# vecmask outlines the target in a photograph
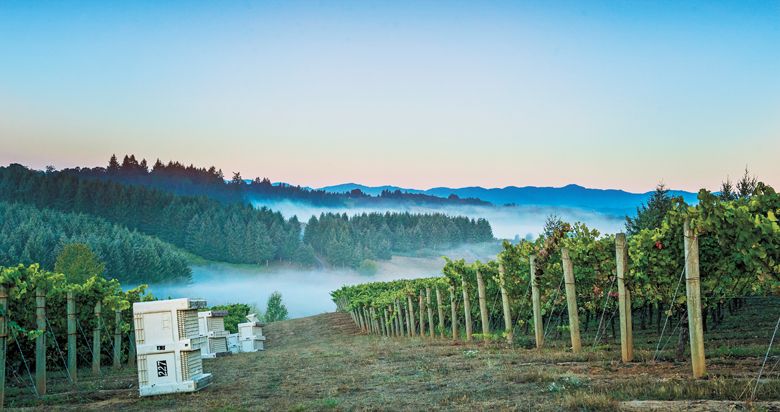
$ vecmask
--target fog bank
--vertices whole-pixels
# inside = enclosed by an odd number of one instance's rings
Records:
[[[377,274],[373,276],[362,275],[349,268],[303,269],[291,267],[270,267],[214,263],[193,266],[192,282],[185,284],[162,284],[150,285],[150,292],[159,298],[177,297],[205,298],[210,305],[233,303],[243,303],[252,304],[264,311],[267,297],[274,291],[280,292],[292,318],[312,315],[336,310],[329,293],[342,286],[377,281],[434,276],[440,274],[445,261],[440,257],[463,258],[469,261],[493,259],[500,249],[499,242],[479,245],[467,245],[439,252],[419,251],[418,257],[395,256],[389,261],[377,261]],[[541,232],[547,215],[554,214],[570,222],[581,221],[605,233],[613,233],[623,229],[624,222],[623,217],[575,208],[516,206],[487,207],[483,206],[411,206],[391,202],[373,207],[321,207],[290,201],[254,201],[256,207],[264,206],[281,213],[287,218],[296,216],[304,223],[312,216],[330,212],[352,215],[363,213],[380,212],[441,213],[488,219],[497,238],[507,238],[535,236]]]
[[[330,292],[343,286],[376,281],[385,281],[397,279],[427,277],[439,275],[444,264],[443,256],[465,259],[469,261],[480,260],[484,261],[495,257],[500,248],[499,243],[494,244],[468,245],[441,252],[440,254],[423,257],[413,257],[395,256],[389,261],[379,261],[377,275],[371,276],[361,275],[350,269],[303,270],[294,268],[268,268],[260,266],[234,265],[223,263],[215,263],[193,266],[193,278],[190,284],[150,284],[150,292],[156,297],[161,299],[186,297],[207,299],[209,305],[232,303],[242,303],[253,304],[264,310],[268,296],[275,291],[281,292],[291,318],[313,315],[335,310],[335,304],[331,301]]]
[[[490,223],[495,237],[502,239],[513,239],[516,235],[522,238],[529,234],[535,236],[541,233],[545,220],[549,215],[554,214],[567,221],[572,222],[580,221],[604,233],[613,233],[623,230],[625,221],[624,216],[577,208],[524,206],[472,206],[468,205],[460,206],[449,205],[441,206],[423,206],[389,202],[373,207],[328,207],[290,201],[256,200],[252,202],[256,207],[266,207],[279,212],[287,218],[295,216],[302,222],[307,222],[311,216],[318,216],[322,213],[345,213],[351,216],[363,213],[379,212],[442,213],[453,216],[466,216],[470,218],[486,218]]]

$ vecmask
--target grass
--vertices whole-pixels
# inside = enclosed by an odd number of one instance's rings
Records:
[[[741,314],[707,335],[708,379],[691,380],[689,362],[651,361],[655,346],[652,331],[637,331],[636,361],[629,364],[620,363],[619,347],[609,340],[595,349],[587,346],[580,355],[566,350],[567,336],[549,340],[550,347],[539,351],[516,346],[508,349],[502,341],[484,341],[467,344],[450,340],[422,338],[384,338],[359,334],[347,314],[328,314],[276,323],[266,327],[268,351],[251,354],[242,354],[204,361],[204,369],[214,375],[214,384],[200,392],[143,398],[138,398],[135,371],[106,369],[103,376],[93,378],[84,370],[82,382],[72,387],[63,377],[50,379],[50,395],[36,400],[25,387],[9,387],[6,402],[7,406],[29,406],[40,409],[123,410],[365,410],[557,410],[596,411],[622,409],[707,410],[750,408],[773,410],[780,407],[780,369],[771,369],[780,354],[774,352],[752,404],[732,402],[747,399],[768,343],[762,310],[772,308],[775,321],[780,306],[761,301],[746,307]]]

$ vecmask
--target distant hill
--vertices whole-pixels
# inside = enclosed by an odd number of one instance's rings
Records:
[[[330,193],[342,193],[357,189],[367,194],[375,195],[385,191],[399,191],[412,194],[422,194],[446,198],[452,194],[456,195],[461,198],[475,198],[498,205],[512,204],[519,205],[563,207],[572,207],[616,213],[631,213],[637,207],[648,200],[653,192],[633,193],[616,189],[594,189],[572,184],[562,187],[545,187],[527,186],[523,187],[509,186],[501,188],[466,187],[460,188],[438,187],[425,190],[414,189],[391,186],[367,186],[354,183],[347,183],[338,185],[323,187],[319,189]],[[689,203],[697,203],[697,194],[691,192],[672,190],[669,195],[676,196],[681,196]]]
[[[281,201],[286,200],[307,203],[312,205],[338,207],[379,206],[403,204],[407,206],[420,205],[432,206],[443,205],[472,205],[490,206],[490,203],[477,199],[454,197],[450,198],[419,193],[395,191],[379,191],[374,195],[369,195],[358,190],[345,192],[330,192],[293,185],[283,182],[272,182],[266,178],[243,179],[236,171],[229,180],[224,176],[223,172],[215,167],[198,167],[175,161],[164,163],[158,159],[151,167],[145,159],[138,161],[134,155],[125,155],[121,163],[116,156],[111,156],[107,167],[81,168],[65,169],[61,172],[79,177],[108,181],[129,185],[138,185],[186,196],[207,196],[223,202],[244,202],[260,200]]]

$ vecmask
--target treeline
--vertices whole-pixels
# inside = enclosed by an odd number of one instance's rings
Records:
[[[140,186],[133,186],[93,179],[83,179],[72,173],[51,171],[45,172],[31,170],[17,164],[0,168],[0,200],[25,203],[66,212],[84,213],[100,217],[117,224],[157,237],[205,258],[235,263],[267,264],[270,260],[310,263],[313,258],[311,250],[300,242],[300,223],[295,219],[285,220],[280,213],[263,208],[258,210],[247,204],[237,203],[224,204],[206,197],[181,196]]]
[[[17,164],[0,168],[0,201],[15,202],[66,213],[86,214],[129,229],[153,236],[207,259],[233,263],[264,264],[274,261],[310,265],[315,263],[314,249],[333,265],[357,267],[366,260],[389,259],[391,254],[424,249],[439,249],[462,243],[487,241],[493,238],[489,223],[485,219],[473,220],[463,217],[449,217],[443,214],[415,215],[407,213],[368,214],[349,218],[342,215],[326,215],[311,219],[302,240],[302,224],[294,217],[286,221],[280,213],[264,208],[257,209],[245,202],[223,202],[204,196],[185,196],[137,185],[129,185],[101,179],[85,178],[71,171],[36,171]],[[165,270],[161,273],[141,273],[156,266],[153,260],[134,269],[124,269],[118,257],[110,258],[107,247],[127,248],[126,253],[140,253],[135,240],[119,244],[115,239],[117,235],[109,236],[96,232],[87,243],[106,261],[111,273],[142,277],[122,279],[152,281],[159,277],[180,277],[180,270]],[[24,250],[16,250],[6,263],[41,262],[48,266],[53,255],[28,254],[16,256]],[[40,231],[49,230],[48,225],[43,224]],[[89,230],[84,229],[83,237],[88,236]]]
[[[138,161],[134,155],[125,155],[121,164],[115,156],[111,157],[107,167],[65,169],[64,173],[79,176],[128,184],[141,185],[183,195],[198,196],[204,195],[225,202],[243,202],[253,199],[284,199],[304,202],[320,206],[339,206],[360,204],[390,202],[406,202],[422,204],[453,204],[490,205],[490,203],[474,198],[462,199],[455,195],[445,198],[423,194],[406,193],[399,191],[384,191],[378,196],[371,196],[357,189],[346,193],[335,193],[284,184],[275,185],[267,178],[244,179],[239,172],[232,173],[230,181],[226,181],[223,171],[212,166],[208,168],[191,165],[187,166],[177,161],[162,162],[158,159],[151,167],[144,158]]]
[[[484,219],[471,219],[464,217],[450,217],[443,214],[427,214],[389,213],[377,213],[363,214],[350,217],[345,214],[323,214],[318,218],[313,216],[307,224],[303,241],[334,265],[357,267],[365,260],[390,259],[392,253],[402,253],[422,249],[440,249],[464,243],[485,242],[493,239],[493,234],[489,223]]]
[[[103,275],[109,274],[124,283],[153,282],[190,279],[191,272],[184,257],[168,244],[161,241],[87,215],[38,209],[29,205],[13,204],[0,201],[0,266],[13,266],[19,263],[26,264],[40,263],[46,270],[53,270],[58,255],[66,244],[85,243],[106,266]]]

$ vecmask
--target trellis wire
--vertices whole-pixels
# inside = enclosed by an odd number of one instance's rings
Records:
[[[99,322],[105,332],[107,337],[109,337],[109,342],[111,345],[111,349],[115,351],[115,346],[113,340],[113,334],[110,333],[102,319],[99,319]],[[113,356],[113,352],[109,351],[107,345],[106,348],[106,353],[111,357]]]
[[[758,375],[756,379],[756,383],[753,389],[751,396],[752,401],[755,397],[756,392],[760,383],[760,379],[764,369],[765,365],[773,344],[778,328],[780,325],[780,317],[779,317],[775,327],[767,349],[767,351]]]
[[[28,387],[28,386],[24,381],[13,368],[11,371],[14,375],[13,377],[14,377],[17,386],[21,386]]]
[[[23,378],[13,369],[12,368],[12,373],[14,374],[17,381],[20,385],[31,389],[34,395],[37,397],[37,390],[34,385],[31,387],[25,383]]]
[[[14,340],[18,348],[26,370],[34,391],[36,397],[39,397],[38,391],[28,365],[26,358],[23,353],[23,351],[19,343],[18,334],[14,335]]]
[[[605,297],[605,301],[601,317],[599,321],[593,346],[595,348],[597,344],[601,330],[606,310],[608,304],[611,291],[617,277],[615,276],[613,279],[608,291]]]
[[[674,337],[674,334],[678,329],[682,323],[682,321],[687,314],[687,310],[685,310],[682,315],[679,319],[676,325],[672,330],[669,335],[669,336],[664,344],[661,348],[657,353],[658,354],[664,350]],[[655,357],[654,355],[654,359],[655,361]]]
[[[546,340],[550,324],[551,323],[556,311],[555,308],[555,300],[556,300],[559,293],[564,280],[563,276],[562,278],[561,276],[561,281],[558,286],[552,300],[551,301],[553,306],[553,310],[551,311],[551,315],[552,315],[548,320],[543,336],[543,340]]]
[[[778,357],[778,359],[770,369],[767,373],[767,375],[770,375],[780,363],[780,357]]]
[[[664,323],[654,355],[653,360],[654,362],[657,358],[658,353],[662,340],[663,342],[663,337],[669,318],[671,317],[672,311],[677,294],[685,272],[685,264],[684,264],[676,287],[670,305],[669,312],[666,317]]]
[[[50,324],[47,316],[45,316],[46,328],[51,336],[56,348],[63,363],[69,382],[73,383],[70,371],[67,365],[67,362],[59,346],[56,335],[54,334],[53,329]]]
[[[493,300],[493,307],[495,308],[500,306],[500,296],[501,298],[500,291],[500,285],[499,288],[496,292],[495,296]],[[500,319],[499,319],[495,325],[491,322],[491,326],[494,326],[493,330],[498,330],[501,326],[502,323]]]
[[[80,331],[86,342],[86,345],[89,350],[89,351],[93,358],[94,358],[94,352],[92,348],[91,343],[85,333],[82,327],[81,326],[81,322],[77,321],[76,323]],[[102,370],[100,370],[99,373],[102,374]]]

